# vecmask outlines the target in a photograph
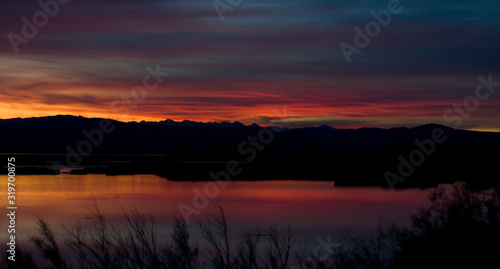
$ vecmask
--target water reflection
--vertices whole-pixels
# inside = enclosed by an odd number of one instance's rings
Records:
[[[414,189],[393,191],[380,188],[334,187],[334,182],[284,181],[262,181],[258,182],[232,182],[215,198],[210,200],[209,206],[193,219],[204,219],[208,213],[215,212],[218,205],[224,208],[229,223],[233,229],[258,225],[265,228],[269,224],[281,224],[290,223],[295,235],[313,243],[318,236],[324,237],[338,230],[347,229],[351,231],[367,232],[374,231],[381,218],[393,220],[407,221],[409,213],[414,212],[420,207],[427,205],[429,190]],[[18,227],[17,234],[21,242],[35,232],[34,227],[37,218],[41,217],[48,221],[55,232],[60,235],[64,232],[63,226],[68,227],[77,221],[84,221],[91,216],[90,208],[95,200],[108,219],[116,226],[123,224],[122,211],[134,207],[144,213],[151,213],[154,217],[161,236],[169,234],[173,216],[179,214],[178,205],[184,203],[191,205],[194,194],[193,188],[203,189],[205,182],[173,182],[151,175],[106,176],[102,175],[64,175],[61,181],[57,176],[18,176],[17,181]],[[2,228],[1,237],[4,240],[7,236],[6,230]],[[2,227],[7,227],[6,219],[2,218]],[[1,200],[6,205],[6,195],[2,195]]]

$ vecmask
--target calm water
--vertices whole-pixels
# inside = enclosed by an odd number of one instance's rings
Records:
[[[283,224],[290,223],[293,231],[300,240],[313,244],[317,237],[325,238],[340,230],[347,230],[355,232],[373,232],[381,219],[395,220],[407,223],[409,214],[428,204],[427,197],[431,190],[422,190],[414,189],[393,191],[381,188],[335,187],[333,182],[283,181],[262,181],[260,182],[232,182],[225,188],[221,190],[218,196],[210,200],[210,205],[191,220],[204,219],[210,213],[214,213],[219,205],[223,207],[232,229],[236,233],[243,227],[266,227],[270,224]],[[151,175],[108,176],[102,175],[63,175],[62,180],[55,176],[17,176],[17,234],[21,242],[35,232],[34,225],[38,217],[46,219],[54,230],[57,236],[61,236],[64,226],[68,227],[75,222],[88,220],[94,199],[110,221],[117,226],[123,225],[122,210],[134,207],[144,213],[151,213],[154,217],[160,236],[170,234],[173,215],[179,215],[178,207],[181,202],[191,206],[195,188],[202,190],[207,182],[173,182]],[[4,243],[7,236],[6,229],[8,225],[5,216],[1,222],[0,237]],[[0,200],[2,204],[7,205],[6,195],[1,195]],[[189,225],[196,228],[194,223]]]

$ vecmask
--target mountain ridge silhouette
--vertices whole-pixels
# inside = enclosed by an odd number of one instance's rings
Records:
[[[433,186],[439,183],[449,183],[461,180],[483,186],[498,185],[497,180],[500,173],[495,167],[500,161],[497,153],[500,149],[500,133],[460,130],[436,124],[427,124],[415,127],[339,129],[328,126],[277,129],[264,127],[254,124],[246,126],[239,122],[203,123],[188,121],[177,122],[170,120],[155,122],[127,122],[67,115],[23,119],[19,118],[0,120],[0,153],[18,154],[21,163],[28,167],[50,167],[54,162],[69,168],[74,166],[68,161],[68,157],[81,159],[77,173],[135,174],[139,173],[156,174],[172,180],[210,180],[209,172],[225,171],[225,162],[232,160],[242,163],[243,171],[234,180],[284,179],[333,180],[339,185],[365,185],[387,186],[384,174],[388,171],[397,174],[403,159],[407,160],[417,151],[422,151],[417,142],[430,141],[434,130],[440,129],[447,138],[443,144],[436,143],[434,150],[415,170],[400,187]],[[113,128],[113,132],[95,135],[102,121],[107,121]],[[90,153],[84,146],[89,144],[92,139],[101,141],[91,145]],[[81,156],[73,156],[79,149],[86,149]],[[36,173],[33,169],[25,169],[24,173]],[[86,136],[84,130],[88,133],[94,132],[93,138]],[[252,146],[252,138],[258,145]],[[53,168],[50,173],[59,173]]]

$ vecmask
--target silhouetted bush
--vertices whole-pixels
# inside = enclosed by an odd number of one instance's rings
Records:
[[[198,222],[198,225],[202,233],[202,235],[210,247],[209,251],[210,260],[213,268],[220,269],[227,269],[234,268],[235,261],[231,252],[230,242],[231,240],[228,231],[227,221],[223,209],[219,207],[220,212],[219,216],[211,214],[207,219],[206,223]]]
[[[164,251],[164,261],[167,268],[180,269],[192,269],[196,268],[199,251],[199,245],[191,243],[190,238],[190,234],[186,223],[183,218],[174,218],[174,231],[171,236],[172,240],[167,246]]]
[[[30,237],[30,240],[36,247],[41,254],[45,261],[49,263],[49,268],[62,269],[66,269],[66,264],[60,253],[59,248],[55,240],[54,235],[48,226],[47,222],[41,219],[39,219],[37,223],[37,227],[39,231],[38,236],[34,236]]]
[[[2,252],[1,258],[3,262],[0,263],[0,268],[3,269],[19,269],[30,268],[34,269],[38,268],[31,252],[27,251],[25,248],[18,244],[16,250],[15,257],[15,261],[8,260],[8,256],[10,256],[7,251]]]
[[[439,186],[430,196],[431,205],[411,216],[411,224],[407,227],[392,223],[380,225],[378,233],[375,237],[359,236],[344,234],[341,246],[335,249],[333,254],[325,259],[313,255],[305,259],[303,254],[297,257],[302,268],[360,269],[365,268],[396,269],[431,268],[500,268],[500,245],[500,193],[499,189],[480,192],[473,192],[466,183],[458,183],[451,186]]]
[[[500,240],[500,189],[478,193],[471,190],[465,183],[454,184],[452,191],[445,191],[445,187],[439,187],[430,197],[431,205],[412,216],[412,226],[402,231],[399,240],[400,248],[396,253],[392,268],[500,268],[500,262],[499,258],[500,248],[498,244]]]

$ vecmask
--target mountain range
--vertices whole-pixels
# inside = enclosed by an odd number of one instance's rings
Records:
[[[210,180],[219,172],[227,172],[228,161],[240,170],[230,180],[294,179],[313,180],[334,180],[336,185],[359,185],[393,187],[425,187],[458,181],[465,181],[479,187],[498,186],[499,173],[498,169],[500,144],[500,133],[459,130],[436,124],[428,124],[412,128],[381,129],[377,128],[339,129],[326,126],[293,129],[289,128],[265,127],[254,124],[247,126],[239,122],[207,123],[187,121],[177,122],[170,120],[155,122],[122,122],[105,119],[62,115],[56,116],[23,119],[19,118],[0,120],[0,154],[15,156],[25,173],[57,173],[68,170],[72,173],[95,173],[118,174],[152,173],[173,180]]]

